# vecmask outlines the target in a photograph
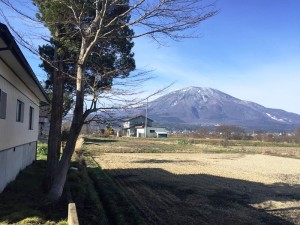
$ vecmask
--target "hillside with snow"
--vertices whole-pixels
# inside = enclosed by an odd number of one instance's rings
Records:
[[[153,101],[148,104],[148,116],[160,124],[194,125],[209,126],[217,126],[222,124],[233,125],[254,129],[273,129],[281,130],[292,129],[296,127],[300,127],[300,115],[294,113],[290,113],[283,110],[267,108],[258,104],[252,102],[241,100],[215,89],[210,88],[192,87],[174,91],[163,96]]]

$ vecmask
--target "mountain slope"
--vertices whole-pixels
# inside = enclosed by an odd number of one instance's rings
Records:
[[[152,102],[149,103],[148,108],[149,117],[159,123],[166,124],[170,123],[177,124],[204,125],[209,125],[228,124],[251,128],[263,128],[267,129],[272,128],[276,129],[289,128],[300,126],[300,115],[287,112],[283,110],[267,108],[255,103],[238,99],[215,89],[209,88],[190,87],[172,92],[161,97]]]

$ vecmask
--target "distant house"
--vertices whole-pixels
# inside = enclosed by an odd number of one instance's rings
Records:
[[[140,128],[137,128],[137,137],[145,137],[145,129],[146,131],[146,137],[153,138],[167,138],[168,136],[168,132],[165,128],[157,127],[149,127],[147,126],[146,130],[144,127]]]
[[[145,116],[141,115],[125,120],[123,124],[123,133],[127,136],[136,136],[137,134],[137,128],[145,126],[146,118]],[[149,118],[147,118],[147,126],[150,127],[152,126],[153,120]]]
[[[126,120],[123,124],[123,133],[125,133],[129,138],[129,136],[138,137],[150,137],[154,138],[155,137],[159,138],[166,137],[168,136],[168,132],[165,128],[155,127],[152,126],[153,120],[148,118],[147,119],[147,124],[145,124],[146,120],[146,117],[142,115]],[[145,132],[146,130],[146,134],[145,136]]]
[[[25,58],[15,41],[11,33],[5,25],[0,23],[0,193],[10,181],[14,180],[19,171],[26,167],[35,160],[38,135],[39,131],[38,125],[39,119],[39,109],[41,101],[47,103],[48,99],[43,90],[40,84]]]

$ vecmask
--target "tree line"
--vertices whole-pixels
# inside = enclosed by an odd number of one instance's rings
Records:
[[[243,129],[243,128],[232,125],[222,125],[213,128],[209,127],[203,127],[195,129],[191,132],[174,132],[174,136],[180,137],[180,136],[184,137],[199,138],[212,138],[228,140],[251,140],[269,142],[277,142],[296,143],[300,143],[300,128],[295,129],[294,131],[288,132],[281,132],[259,131],[251,131]]]

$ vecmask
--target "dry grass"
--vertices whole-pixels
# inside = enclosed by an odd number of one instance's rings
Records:
[[[85,138],[85,145],[89,151],[96,154],[101,153],[236,153],[259,154],[273,155],[300,159],[300,146],[294,144],[282,143],[259,142],[255,141],[230,141],[227,147],[222,146],[222,140],[192,139],[148,139],[126,138],[89,138]]]
[[[293,224],[300,225],[300,160],[294,158],[299,158],[299,147],[295,146],[286,147],[270,146],[237,145],[226,148],[205,143],[191,143],[187,141],[170,140],[117,139],[93,140],[89,139],[85,148],[90,150],[94,157],[101,167],[111,175],[139,210],[149,224],[240,224],[253,224],[257,225],[270,224]],[[262,154],[283,155],[293,158],[271,156]],[[221,154],[211,154],[216,152]]]
[[[271,155],[285,157],[295,158],[300,159],[300,147],[283,147],[271,146],[267,147],[261,146],[234,146],[231,148],[245,151],[243,152],[248,153],[246,152],[258,154]]]

